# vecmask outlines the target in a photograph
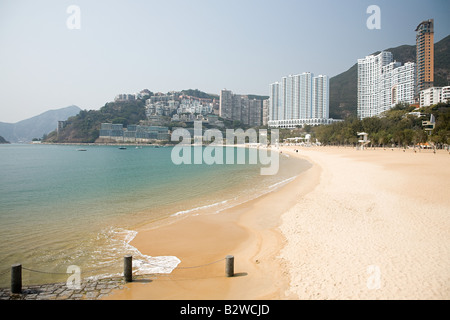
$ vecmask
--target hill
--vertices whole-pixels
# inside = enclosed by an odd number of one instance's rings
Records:
[[[40,138],[52,132],[57,126],[58,121],[66,119],[80,112],[80,108],[76,106],[71,106],[55,110],[50,110],[31,118],[20,121],[16,123],[6,123],[0,122],[0,135],[11,142],[15,143],[20,142],[30,142],[34,138]]]
[[[213,94],[209,94],[201,91],[197,89],[190,89],[186,90],[183,90],[179,93],[181,94],[198,98],[207,99],[219,99],[219,95]]]
[[[46,142],[61,143],[93,143],[99,136],[99,132],[101,123],[114,123],[123,124],[126,128],[128,124],[137,124],[141,120],[146,120],[145,108],[145,104],[144,100],[135,100],[131,101],[122,101],[106,103],[100,110],[81,110],[78,115],[68,118],[65,127],[58,133],[55,131],[51,132],[44,141]]]
[[[10,142],[5,140],[1,135],[0,137],[0,144],[9,144]]]
[[[353,66],[346,71],[330,79],[330,117],[337,119],[343,119],[350,116],[356,116],[357,112],[357,62]],[[450,35],[435,44],[435,59],[434,82],[434,86],[444,86],[449,85],[448,79],[450,76]],[[416,45],[402,45],[394,48],[385,49],[385,51],[389,51],[393,53],[394,59],[403,63],[416,60]]]

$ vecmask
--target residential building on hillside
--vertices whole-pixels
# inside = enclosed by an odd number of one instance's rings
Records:
[[[220,95],[219,110],[219,114],[222,118],[226,119],[230,119],[232,118],[233,98],[233,93],[229,90],[224,89],[226,90],[221,90]]]
[[[220,91],[219,113],[220,117],[228,120],[232,120],[239,121],[246,125],[254,127],[257,126],[261,126],[263,121],[263,101],[258,99],[251,99],[246,95],[235,94],[231,91],[225,89]]]
[[[416,68],[416,64],[412,62],[405,63],[402,67],[400,62],[392,62],[383,68],[380,83],[380,103],[376,114],[380,114],[383,112],[388,110],[396,105],[396,104],[401,102],[410,104],[414,104],[415,100],[415,96],[416,84],[415,80]]]
[[[412,104],[415,102],[416,88],[416,64],[413,62],[408,62],[403,65],[399,62],[393,61],[393,56],[391,52],[383,51],[376,55],[367,56],[362,59],[358,59],[357,106],[357,114],[360,119],[379,115],[397,104],[402,102]]]
[[[132,94],[117,94],[114,100],[115,102],[124,101],[132,101],[136,100],[136,95]]]
[[[442,88],[442,102],[450,102],[450,86],[447,86]]]
[[[359,118],[371,117],[377,115],[380,103],[380,94],[379,96],[380,88],[379,89],[382,72],[382,68],[392,62],[393,56],[391,52],[383,51],[377,55],[370,55],[362,59],[358,59],[358,69],[357,92],[357,113]]]
[[[445,86],[447,87],[432,87],[421,91],[420,94],[420,107],[424,107],[433,105],[439,103],[444,102],[450,102],[450,86]]]

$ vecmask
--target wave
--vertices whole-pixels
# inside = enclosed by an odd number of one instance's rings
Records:
[[[169,274],[177,267],[181,260],[174,256],[155,256],[155,257],[143,254],[135,247],[129,243],[135,238],[138,233],[137,231],[120,228],[111,228],[102,233],[101,237],[105,237],[108,239],[106,247],[102,250],[95,252],[108,260],[96,263],[98,267],[103,264],[108,265],[117,264],[117,256],[132,255],[133,259],[132,263],[133,271],[133,275],[162,274]],[[105,273],[89,277],[89,279],[98,279],[112,277],[118,277],[123,276],[123,273]]]
[[[272,185],[267,188],[271,189],[277,186],[280,186],[287,183],[292,181],[299,176],[294,176],[289,178],[288,178]]]
[[[208,205],[203,206],[194,208],[192,209],[180,211],[175,213],[171,215],[172,217],[177,216],[188,213],[198,211],[200,210],[209,208],[225,204],[230,200],[225,200],[220,202],[219,202]]]

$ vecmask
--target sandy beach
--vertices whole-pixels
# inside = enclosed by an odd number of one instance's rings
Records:
[[[130,243],[144,254],[154,256],[176,255],[182,262],[170,275],[143,276],[110,295],[105,299],[388,299],[450,299],[450,291],[450,155],[444,151],[424,151],[420,152],[384,149],[358,151],[353,148],[321,147],[283,147],[282,152],[308,160],[313,165],[293,181],[275,191],[251,201],[216,214],[193,215],[172,223],[157,226],[150,224],[139,227],[137,237]],[[225,255],[235,255],[235,277],[225,277]]]

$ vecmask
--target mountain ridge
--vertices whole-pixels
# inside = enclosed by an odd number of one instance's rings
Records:
[[[77,106],[72,105],[64,108],[49,110],[42,113],[36,116],[13,123],[0,122],[0,135],[12,143],[29,142],[36,138],[40,138],[55,130],[57,126],[57,121],[66,119],[79,113],[82,110]]]

